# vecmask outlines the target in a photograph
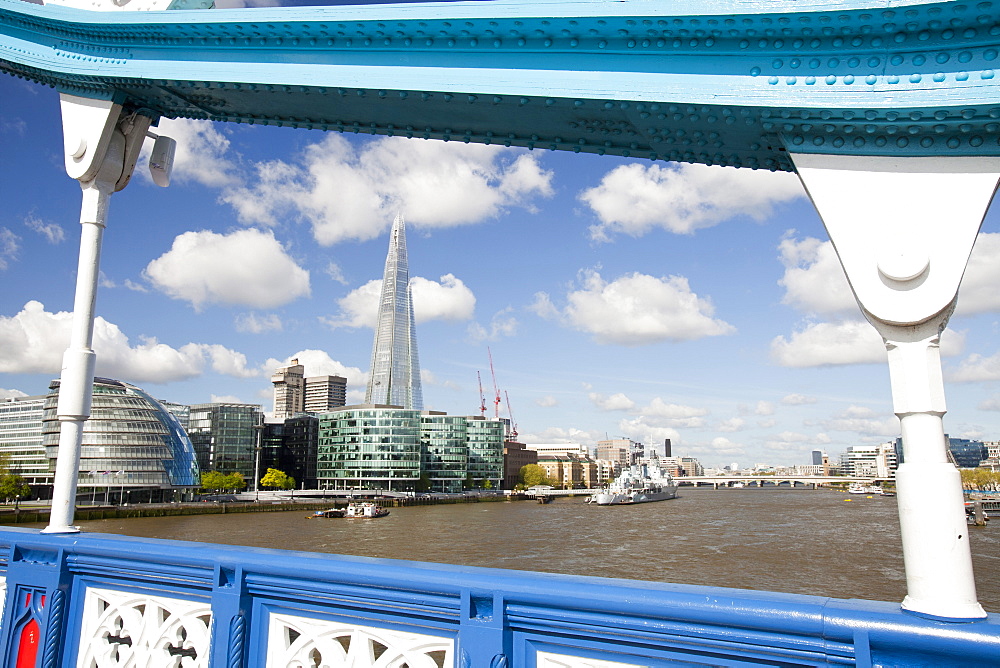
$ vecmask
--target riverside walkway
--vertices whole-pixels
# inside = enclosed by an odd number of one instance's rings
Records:
[[[968,257],[1000,179],[1000,4],[994,1],[834,0],[757,2],[752,0],[484,1],[215,10],[198,0],[64,0],[87,9],[0,0],[0,71],[56,87],[61,93],[66,173],[82,185],[81,248],[72,338],[64,360],[58,413],[61,428],[52,517],[46,531],[0,530],[5,592],[0,632],[5,666],[408,666],[621,668],[671,665],[992,665],[1000,654],[1000,620],[977,603],[958,473],[945,454],[939,338],[950,317]],[[193,118],[795,171],[822,218],[862,311],[886,342],[894,411],[900,419],[905,460],[896,475],[908,594],[901,603],[882,603],[320,556],[78,534],[73,526],[80,437],[89,412],[94,364],[93,325],[101,246],[112,194],[127,186],[146,133],[162,117]],[[170,142],[159,137],[151,166],[156,183],[169,183]]]

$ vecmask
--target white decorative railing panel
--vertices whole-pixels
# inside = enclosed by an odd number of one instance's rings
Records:
[[[208,601],[200,602],[162,596],[152,596],[88,586],[84,600],[78,668],[207,668],[210,648],[211,606]]]
[[[272,612],[269,616],[266,667],[271,668],[453,668],[454,640],[450,638],[309,618]]]

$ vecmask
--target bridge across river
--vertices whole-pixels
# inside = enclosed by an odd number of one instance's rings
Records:
[[[939,348],[973,244],[1000,179],[1000,3],[904,0],[755,1],[751,0],[485,1],[213,10],[200,0],[63,0],[100,11],[0,0],[0,71],[54,86],[61,92],[66,173],[82,185],[81,244],[72,338],[64,359],[57,413],[61,428],[52,521],[44,533],[0,531],[6,550],[6,595],[0,634],[7,666],[92,665],[115,665],[175,661],[221,666],[302,665],[345,654],[360,664],[434,666],[639,666],[674,662],[721,664],[988,665],[1000,654],[1000,619],[986,615],[976,599],[959,476],[946,455],[942,417],[946,412]],[[553,579],[542,582],[512,574],[255,552],[75,535],[73,520],[80,438],[92,404],[94,306],[110,196],[128,185],[147,130],[163,116],[195,118],[795,171],[818,209],[863,313],[886,341],[895,414],[900,418],[904,457],[896,481],[908,592],[901,606],[689,588]],[[154,148],[154,179],[169,182],[169,142]]]

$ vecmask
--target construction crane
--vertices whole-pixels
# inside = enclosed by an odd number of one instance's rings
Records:
[[[481,375],[479,371],[477,371],[477,378],[479,386],[480,400],[480,406],[479,408],[480,416],[485,417],[487,407],[485,401],[485,396],[483,390],[481,379]]]
[[[506,400],[508,412],[510,417],[510,441],[516,441],[518,434],[516,421],[515,421],[512,410],[510,405],[509,396],[505,389],[504,394]]]
[[[488,346],[488,353],[492,378],[494,386],[495,394],[494,402],[495,406],[495,417],[499,420],[499,409],[501,402],[500,392],[497,383],[490,349]]]

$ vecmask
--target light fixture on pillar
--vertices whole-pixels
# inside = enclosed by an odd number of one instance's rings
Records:
[[[176,147],[176,141],[169,137],[155,134],[147,131],[146,136],[155,139],[149,162],[149,169],[153,182],[160,187],[165,187],[169,185]]]

